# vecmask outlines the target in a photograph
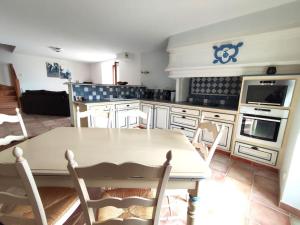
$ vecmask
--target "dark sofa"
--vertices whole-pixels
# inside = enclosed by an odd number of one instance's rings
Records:
[[[64,91],[56,92],[52,91],[40,90],[30,90],[22,94],[21,99],[21,103],[23,112],[27,114],[53,115],[58,116],[70,116],[70,111],[69,107],[68,94]]]

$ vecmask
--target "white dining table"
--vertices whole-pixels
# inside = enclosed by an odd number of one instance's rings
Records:
[[[114,129],[62,127],[56,128],[45,133],[25,141],[17,145],[24,150],[24,156],[28,161],[33,173],[38,186],[73,186],[72,181],[68,174],[67,166],[67,162],[64,156],[66,150],[69,149],[73,151],[75,155],[75,159],[80,166],[85,166],[103,162],[109,162],[119,164],[126,162],[133,162],[153,166],[162,165],[166,158],[166,153],[172,149],[172,158],[171,162],[172,168],[167,188],[170,189],[188,189],[190,197],[187,213],[187,220],[188,224],[200,224],[201,218],[197,217],[197,211],[202,181],[206,178],[210,176],[210,169],[190,142],[182,133],[176,131],[155,129],[150,130],[142,129]],[[145,187],[154,186],[153,181],[136,183],[129,182],[125,180],[110,180],[104,182],[111,187],[127,188],[136,187]],[[9,163],[15,160],[12,154],[12,148],[0,152],[0,163]],[[90,187],[100,187],[105,185],[97,180],[93,180],[86,184]]]

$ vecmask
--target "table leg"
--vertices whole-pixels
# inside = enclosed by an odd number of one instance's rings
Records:
[[[200,193],[200,189],[199,187],[202,182],[201,180],[199,181],[197,181],[195,189],[190,189],[188,190],[189,194],[189,198],[187,216],[187,225],[200,225],[200,221],[201,219],[199,213]]]

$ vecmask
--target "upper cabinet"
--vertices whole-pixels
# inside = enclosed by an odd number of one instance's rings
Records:
[[[167,70],[172,78],[206,76],[233,76],[261,74],[265,74],[268,66],[273,65],[279,66],[277,73],[291,73],[299,70],[300,58],[300,48],[296,47],[300,41],[300,28],[289,29],[239,37],[232,38],[215,42],[197,43],[185,45],[176,45],[176,41],[170,38],[167,51],[169,52],[169,64]]]

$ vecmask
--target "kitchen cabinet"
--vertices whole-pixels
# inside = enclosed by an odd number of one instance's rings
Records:
[[[141,103],[140,106],[140,110],[147,114],[149,117],[149,114],[151,118],[150,119],[150,129],[154,128],[153,127],[154,117],[154,105],[145,103]],[[147,126],[147,120],[143,119],[141,119],[140,124],[142,127],[146,128]],[[148,113],[151,112],[150,114]]]
[[[198,127],[201,111],[196,109],[187,108],[179,106],[173,106],[175,107],[171,107],[171,112],[170,119],[171,117],[170,125],[171,123],[170,128],[173,130],[180,131],[185,134],[188,139],[192,140]]]
[[[276,165],[278,156],[278,152],[274,150],[264,148],[238,142],[236,142],[234,152],[233,154],[237,156],[239,156],[243,158],[250,159],[257,162],[263,163],[268,165],[272,165],[272,166]]]
[[[99,128],[107,128],[108,124],[108,118],[106,119],[102,116],[96,116],[103,113],[103,115],[106,115],[102,112],[109,112],[111,113],[110,118],[111,116],[111,126],[114,127],[115,125],[114,116],[115,118],[114,109],[113,111],[114,106],[112,105],[107,105],[103,106],[92,106],[88,108],[89,110],[93,111],[95,116],[91,116],[88,121],[88,127]]]
[[[154,108],[154,128],[163,129],[168,129],[169,127],[169,118],[170,108],[167,106],[159,105],[155,105]]]
[[[130,110],[134,110],[139,109],[139,104],[137,103],[124,103],[122,104],[116,104],[115,109],[115,127],[118,128],[125,128],[129,127],[130,128],[134,127],[139,126],[139,122],[137,118],[127,118],[126,113]]]
[[[222,125],[224,126],[223,133],[221,137],[220,141],[218,145],[218,149],[221,149],[226,151],[230,151],[230,147],[233,129],[233,124],[216,121],[208,119],[204,119],[204,121],[212,122],[216,124],[220,129]],[[201,141],[202,141],[208,144],[212,144],[214,140],[211,133],[206,130],[203,130],[201,133],[200,138],[201,136]]]

